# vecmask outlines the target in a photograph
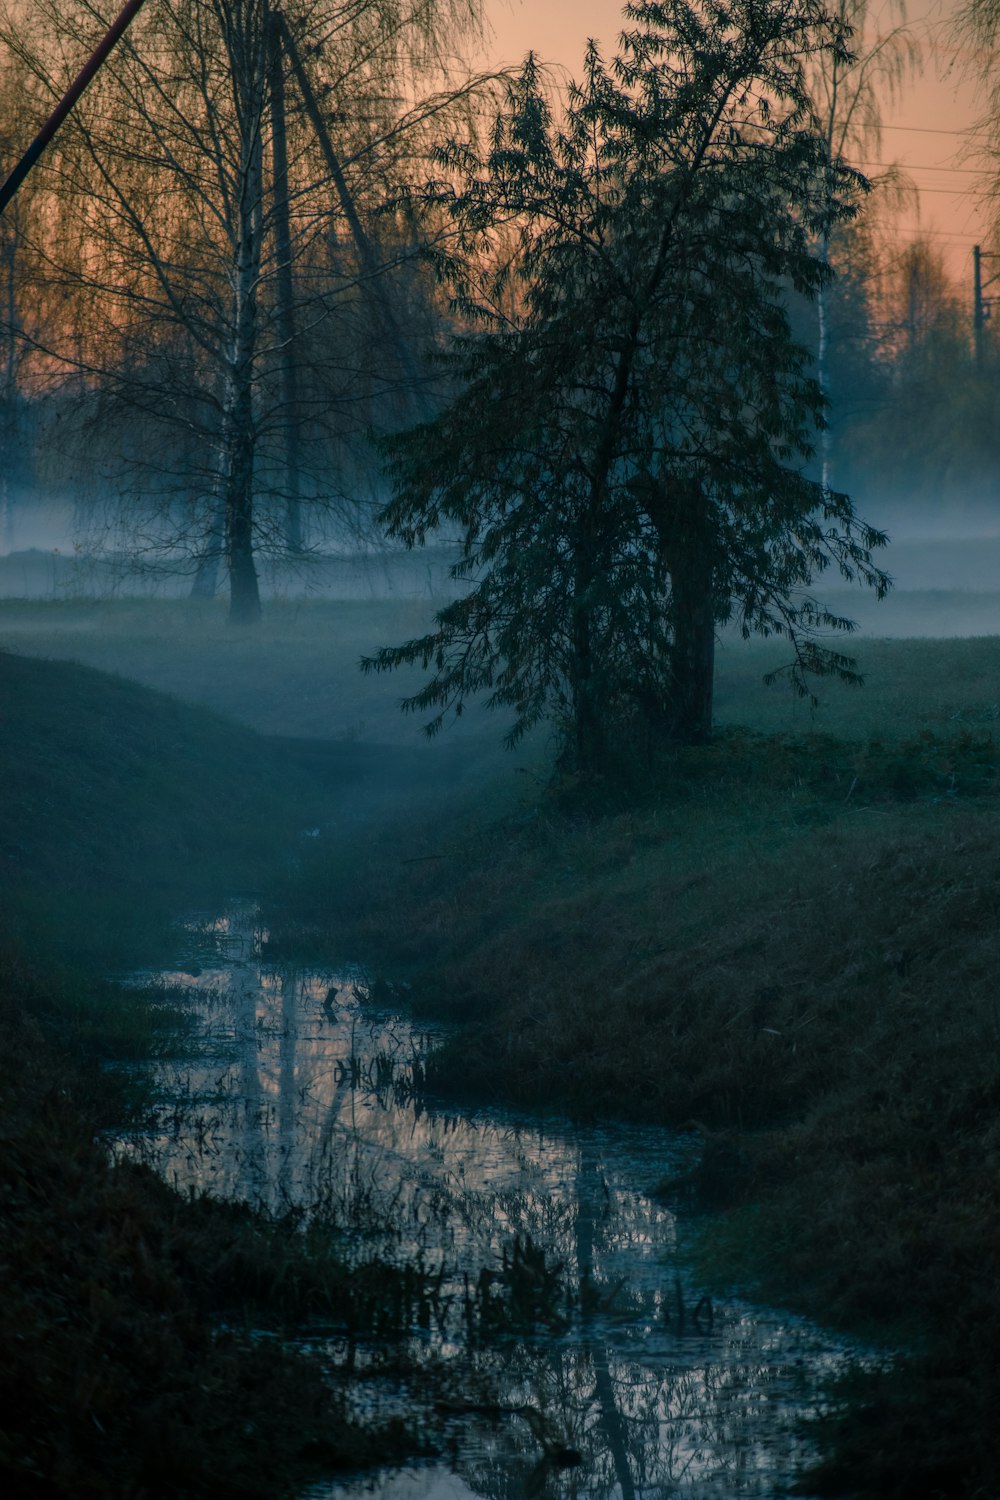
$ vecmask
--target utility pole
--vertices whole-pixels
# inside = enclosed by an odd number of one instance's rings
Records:
[[[973,250],[973,324],[975,361],[977,370],[981,371],[984,365],[985,345],[984,335],[985,325],[990,319],[992,306],[999,300],[997,296],[985,296],[986,290],[1000,280],[1000,272],[995,273],[987,279],[983,279],[983,261],[1000,261],[1000,254],[982,251],[980,245],[974,245]]]
[[[391,344],[407,384],[411,399],[421,408],[423,404],[418,370],[409,344],[400,327],[384,285],[379,257],[363,226],[314,92],[286,18],[279,12],[275,12],[285,50],[310,122],[321,147],[328,170],[357,249],[362,268],[364,287],[370,293],[384,331]]]

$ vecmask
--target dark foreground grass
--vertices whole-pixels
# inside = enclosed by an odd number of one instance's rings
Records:
[[[362,1291],[320,1237],[308,1238],[245,1207],[180,1198],[144,1166],[110,1160],[99,1134],[136,1104],[91,1060],[65,1048],[63,1037],[78,1030],[81,1008],[100,1005],[31,972],[9,951],[0,958],[0,1018],[5,1042],[0,1061],[0,1198],[4,1225],[0,1243],[0,1483],[8,1496],[274,1496],[295,1494],[311,1477],[409,1451],[420,1445],[400,1424],[367,1431],[345,1416],[342,1395],[326,1363],[274,1337],[319,1320],[341,1326],[372,1322]],[[105,1015],[105,1047],[115,1044]]]
[[[641,796],[541,794],[497,823],[472,806],[449,825],[417,826],[311,881],[314,921],[340,933],[358,951],[378,954],[417,981],[421,1004],[467,1023],[432,1063],[430,1087],[453,1096],[640,1118],[698,1130],[706,1142],[698,1180],[663,1187],[717,1209],[704,1234],[704,1260],[724,1279],[754,1282],[770,1296],[917,1351],[892,1374],[863,1377],[842,1427],[829,1422],[829,1461],[807,1482],[814,1492],[893,1497],[979,1497],[1000,1494],[1000,1445],[991,1413],[1000,1408],[1000,810],[1000,746],[980,729],[864,742],[727,733],[708,749],[676,756]]]
[[[107,1070],[109,1060],[148,1060],[180,1021],[169,1006],[94,977],[111,967],[151,960],[168,940],[169,920],[188,908],[264,882],[291,849],[303,822],[334,816],[362,772],[348,747],[328,753],[272,741],[133,684],[86,668],[0,654],[0,904],[0,1328],[0,1493],[13,1496],[275,1496],[295,1494],[314,1476],[415,1451],[421,1444],[399,1424],[367,1428],[348,1418],[336,1367],[283,1338],[323,1325],[355,1338],[392,1338],[409,1328],[420,1276],[402,1286],[390,1267],[349,1275],[328,1234],[206,1199],[182,1199],[142,1166],[112,1160],[102,1138],[142,1107],[135,1070]]]

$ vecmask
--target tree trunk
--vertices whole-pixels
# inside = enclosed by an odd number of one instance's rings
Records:
[[[301,514],[300,481],[298,376],[295,346],[294,291],[292,273],[292,247],[289,216],[287,135],[285,118],[284,59],[280,16],[271,14],[268,27],[272,136],[273,212],[276,265],[275,271],[279,337],[281,345],[281,384],[284,421],[286,502],[285,507],[285,541],[289,552],[294,555],[301,553],[303,544]]]
[[[243,299],[237,322],[236,354],[227,381],[227,393],[222,438],[222,491],[225,514],[225,547],[230,587],[230,621],[240,624],[254,623],[260,618],[261,610],[253,540],[254,506],[253,484],[254,474],[255,436],[253,409],[253,358],[256,330],[255,290]]]
[[[258,581],[253,550],[253,466],[254,450],[251,402],[252,392],[248,382],[243,382],[231,425],[228,481],[226,491],[226,525],[227,559],[230,583],[230,621],[235,624],[253,624],[260,620],[261,612]]]
[[[7,452],[0,457],[0,544],[8,549],[14,544],[14,486],[25,481],[25,465],[22,451],[21,402],[18,375],[18,340],[20,330],[17,301],[17,262],[21,228],[17,204],[7,210],[7,219],[0,233],[4,264],[5,335],[3,392],[0,408],[3,424],[3,447]]]
[[[657,736],[675,744],[702,744],[711,738],[713,709],[715,628],[711,519],[701,487],[695,484],[688,493],[679,493],[673,506],[664,506],[658,518],[662,549],[670,576],[671,592],[670,615],[672,634],[666,697],[661,707]]]
[[[670,667],[670,690],[666,730],[669,741],[685,744],[703,743],[710,739],[712,729],[714,683],[715,615],[712,588],[712,565],[707,553],[692,549],[686,556],[677,559],[672,577],[673,646]]]
[[[590,624],[587,612],[577,611],[574,623],[574,648],[575,668],[573,690],[574,724],[574,770],[587,774],[599,772],[606,766],[607,744],[593,676],[593,659],[590,644]]]
[[[817,354],[817,380],[824,405],[824,420],[820,435],[821,469],[821,488],[824,501],[829,497],[831,486],[832,435],[828,405],[830,392],[829,367],[829,319],[828,286],[824,283],[819,286],[816,297],[818,333]],[[821,242],[821,258],[824,269],[830,265],[830,236],[828,231],[823,234]]]
[[[266,37],[262,35],[247,46],[243,60],[249,76],[242,102],[241,127],[243,135],[240,192],[236,221],[232,344],[228,364],[222,433],[227,565],[230,583],[230,622],[249,625],[259,620],[261,612],[258,582],[254,558],[254,465],[256,442],[254,391],[258,330],[258,295],[263,241],[263,176],[261,122],[263,110]]]
[[[572,652],[570,678],[573,719],[573,769],[586,775],[604,769],[607,753],[606,732],[596,679],[592,632],[594,568],[590,536],[584,535],[577,544],[572,612]]]
[[[277,17],[277,26],[309,118],[320,145],[344,215],[350,229],[362,267],[362,287],[371,296],[384,332],[395,353],[400,371],[418,413],[424,413],[426,402],[422,395],[418,369],[408,339],[404,337],[385,286],[380,258],[365,229],[308,75],[305,69],[294,37],[283,17]]]

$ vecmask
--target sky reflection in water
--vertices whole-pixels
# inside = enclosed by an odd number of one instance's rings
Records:
[[[565,1121],[482,1111],[470,1116],[426,1109],[412,1095],[413,1070],[432,1037],[359,998],[360,974],[275,969],[263,962],[251,911],[192,925],[182,967],[159,978],[186,991],[204,1021],[191,1055],[162,1063],[155,1129],[127,1145],[177,1186],[318,1215],[359,1259],[373,1254],[445,1267],[445,1285],[456,1308],[483,1267],[498,1267],[504,1246],[525,1235],[564,1265],[570,1284],[589,1283],[588,1311],[576,1307],[564,1328],[501,1338],[471,1351],[448,1324],[414,1338],[415,1362],[443,1352],[455,1358],[455,1412],[438,1412],[438,1435],[448,1459],[309,1491],[312,1500],[350,1500],[374,1493],[386,1500],[562,1500],[653,1500],[666,1495],[775,1496],[793,1480],[809,1452],[799,1426],[820,1402],[819,1382],[859,1353],[802,1321],[733,1300],[692,1318],[700,1292],[675,1265],[679,1227],[674,1215],[642,1194],[642,1186],[685,1166],[688,1143],[663,1131],[628,1126],[575,1128]],[[484,1390],[504,1413],[470,1410]],[[365,1390],[367,1409],[387,1398]]]

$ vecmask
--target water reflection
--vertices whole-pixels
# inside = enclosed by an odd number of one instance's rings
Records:
[[[188,993],[204,1022],[192,1055],[163,1064],[156,1126],[124,1148],[143,1155],[179,1187],[305,1212],[321,1221],[359,1261],[373,1253],[440,1269],[443,1297],[414,1346],[413,1367],[446,1354],[451,1374],[424,1402],[428,1432],[447,1458],[433,1464],[313,1489],[314,1500],[352,1500],[375,1489],[385,1500],[552,1499],[647,1500],[672,1493],[771,1496],[793,1482],[806,1454],[799,1424],[816,1407],[819,1378],[846,1363],[850,1350],[803,1323],[736,1302],[710,1309],[676,1271],[678,1222],[641,1193],[641,1184],[685,1167],[686,1142],[660,1131],[625,1127],[584,1128],[485,1111],[469,1117],[423,1108],[417,1083],[430,1038],[390,1011],[374,1009],[357,973],[296,972],[267,966],[250,912],[193,927],[184,964],[161,980]],[[423,1398],[418,1377],[409,1390],[360,1394],[366,1411],[381,1401],[415,1410]],[[538,1311],[513,1321],[508,1316],[516,1290],[527,1285]]]

